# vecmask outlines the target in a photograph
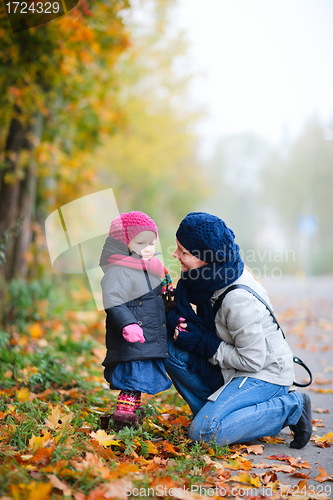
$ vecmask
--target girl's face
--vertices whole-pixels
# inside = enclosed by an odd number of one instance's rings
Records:
[[[133,251],[142,256],[143,260],[149,260],[154,256],[155,250],[156,239],[156,234],[152,231],[142,231],[133,238],[128,245],[129,251]]]
[[[207,264],[207,263],[201,260],[194,256],[189,252],[181,245],[177,239],[176,238],[177,248],[175,252],[174,251],[173,257],[176,258],[180,261],[181,265],[181,270],[184,272],[201,267]]]

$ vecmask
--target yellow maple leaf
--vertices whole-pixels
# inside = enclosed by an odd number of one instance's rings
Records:
[[[29,448],[32,449],[36,447],[40,447],[44,446],[44,447],[48,444],[53,441],[53,437],[50,431],[45,431],[42,435],[38,436],[33,435],[31,439],[29,441]]]
[[[10,488],[12,495],[16,500],[22,498],[22,493],[25,500],[49,500],[51,493],[52,489],[52,485],[50,483],[46,483],[36,482],[34,481],[28,485],[23,483],[19,483],[18,485],[11,485]]]
[[[99,429],[96,433],[91,431],[90,435],[93,439],[97,440],[99,443],[105,447],[113,445],[119,445],[121,441],[117,440],[114,440],[115,434],[111,435],[109,435],[103,430]]]
[[[158,450],[151,441],[145,441],[145,442],[148,446],[148,453],[151,454],[158,454],[159,452]]]
[[[239,474],[241,475],[237,475],[230,478],[229,481],[234,481],[244,483],[251,485],[253,485],[258,488],[260,487],[260,480],[258,476],[253,477],[249,474]]]
[[[59,430],[65,430],[68,426],[69,423],[72,419],[74,415],[73,413],[65,414],[61,409],[59,405],[55,405],[57,406],[53,407],[51,415],[50,414],[47,420],[46,418],[45,425],[48,427],[52,429]]]
[[[331,432],[329,432],[323,436],[316,439],[315,438],[315,442],[324,442],[333,443],[333,432],[329,431]]]
[[[21,402],[29,401],[31,400],[28,388],[24,387],[22,387],[22,388],[16,391],[16,395],[17,399]]]

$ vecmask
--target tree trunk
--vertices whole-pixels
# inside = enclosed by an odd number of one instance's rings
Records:
[[[10,259],[12,253],[13,243],[10,238],[5,237],[6,232],[12,228],[17,219],[18,213],[19,196],[20,184],[16,174],[19,155],[24,141],[24,129],[19,119],[13,118],[10,125],[5,147],[5,167],[2,172],[1,187],[0,210],[0,239],[6,246],[6,263],[1,268],[1,274],[2,280],[8,279],[8,259]],[[16,111],[19,112],[19,108],[16,107]]]
[[[28,261],[25,255],[29,248],[31,242],[32,232],[31,224],[35,209],[36,201],[37,175],[37,166],[32,158],[26,171],[26,175],[20,184],[19,215],[23,221],[18,235],[15,241],[14,250],[9,275],[9,280],[17,277],[26,278],[28,271]],[[27,136],[32,133],[32,140],[27,139],[22,147],[32,152],[36,144],[40,140],[42,132],[43,120],[42,114],[39,112],[35,114],[33,124],[27,129]]]
[[[26,171],[24,179],[20,181],[17,177],[18,160],[22,149],[27,149],[31,151],[35,148],[36,140],[40,139],[42,131],[42,114],[39,112],[34,115],[33,122],[25,130],[18,118],[13,118],[11,122],[5,148],[5,156],[6,166],[2,174],[0,206],[0,240],[5,241],[7,245],[6,256],[6,263],[3,267],[2,272],[3,277],[7,282],[14,277],[26,277],[27,271],[27,262],[24,258],[24,254],[28,249],[31,239],[31,220],[35,206],[36,196],[36,185],[37,181],[36,170],[36,166],[32,160]],[[5,232],[11,229],[20,216],[22,223],[18,235],[13,238],[5,238]],[[16,107],[16,111],[20,113],[19,107]]]
[[[3,238],[5,231],[11,228],[17,217],[18,211],[19,182],[15,175],[17,167],[17,162],[22,146],[24,138],[24,130],[21,123],[18,119],[14,118],[11,123],[5,149],[5,158],[6,166],[2,173],[2,180],[0,204],[0,238]]]

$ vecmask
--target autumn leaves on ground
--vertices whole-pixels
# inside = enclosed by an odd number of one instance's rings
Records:
[[[269,498],[273,499],[288,498],[319,499],[330,498],[328,490],[307,487],[307,477],[313,467],[300,457],[295,457],[280,453],[266,457],[264,461],[254,463],[254,457],[263,453],[265,442],[280,442],[276,439],[264,438],[262,444],[245,444],[221,448],[215,444],[193,444],[187,438],[187,429],[191,420],[190,409],[173,388],[155,397],[145,396],[143,400],[146,410],[146,418],[138,429],[125,429],[119,432],[101,429],[100,416],[113,409],[118,391],[110,391],[103,378],[101,363],[104,355],[104,312],[94,312],[87,289],[80,284],[71,290],[63,284],[56,285],[44,280],[29,283],[13,281],[9,290],[11,299],[7,315],[11,323],[0,335],[1,378],[0,401],[1,432],[0,437],[0,500],[43,500],[63,498],[85,500],[137,498],[245,498],[250,499]],[[277,476],[278,472],[293,473],[297,480],[294,487],[284,486]],[[331,479],[323,468],[319,468],[316,480],[318,485]],[[327,432],[316,444],[329,447],[332,442],[332,432]],[[75,304],[77,311],[69,310],[69,303]]]

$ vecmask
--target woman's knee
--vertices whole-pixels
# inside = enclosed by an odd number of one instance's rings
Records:
[[[211,419],[206,415],[203,416],[197,415],[194,419],[192,423],[189,428],[188,435],[191,440],[196,441],[208,442],[211,441],[215,430],[215,426]]]

